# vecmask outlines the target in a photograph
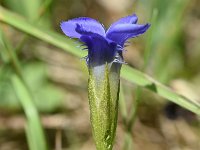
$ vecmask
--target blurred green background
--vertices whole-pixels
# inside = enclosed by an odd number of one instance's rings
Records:
[[[141,24],[148,22],[151,24],[150,30],[146,33],[138,38],[132,39],[124,54],[125,60],[129,65],[148,74],[158,81],[170,87],[175,91],[197,102],[200,102],[200,19],[200,0],[95,0],[0,0],[0,114],[0,150],[45,150],[49,149],[54,150],[94,150],[95,148],[91,133],[88,102],[87,95],[87,82],[88,78],[86,62],[80,58],[87,54],[80,49],[78,42],[71,40],[64,36],[59,27],[60,22],[77,17],[85,16],[97,19],[107,27],[116,20],[122,17],[133,13],[137,14]],[[200,150],[200,128],[198,116],[161,97],[156,94],[145,89],[140,88],[128,80],[122,79],[121,82],[120,105],[119,116],[116,139],[114,150]],[[134,117],[135,113],[138,117]],[[137,110],[137,115],[134,111]]]

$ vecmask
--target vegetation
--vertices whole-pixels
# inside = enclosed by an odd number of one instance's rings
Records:
[[[164,0],[155,0],[151,1],[143,0],[134,2],[126,0],[122,2],[117,0],[105,1],[80,0],[74,1],[70,0],[66,1],[62,0],[53,1],[49,0],[1,0],[0,13],[0,150],[16,150],[20,149],[41,150],[53,149],[58,150],[64,149],[85,150],[94,149],[89,118],[89,109],[87,93],[87,84],[88,76],[86,63],[80,59],[88,53],[81,50],[76,41],[68,38],[62,34],[59,26],[61,21],[81,16],[93,17],[108,26],[115,20],[129,14],[135,13],[141,18],[140,23],[150,22],[151,27],[147,34],[130,41],[124,54],[127,65],[123,65],[121,73],[121,87],[119,107],[119,117],[114,149],[124,150],[141,149],[147,150],[166,149],[189,149],[196,150],[200,149],[200,138],[197,132],[200,128],[198,117],[200,113],[200,73],[199,66],[200,50],[199,5],[199,1],[179,0],[170,1]]]

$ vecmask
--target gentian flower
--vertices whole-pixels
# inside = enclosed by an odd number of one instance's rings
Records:
[[[106,32],[102,24],[95,20],[90,18],[84,17],[77,18],[67,21],[61,23],[61,28],[64,33],[71,38],[76,38],[80,40],[87,47],[88,51],[88,56],[86,57],[86,61],[88,66],[89,74],[88,93],[90,108],[90,112],[93,135],[96,144],[97,150],[111,150],[113,146],[114,137],[115,137],[116,128],[118,112],[118,104],[120,77],[120,72],[121,66],[124,62],[122,53],[123,54],[125,43],[128,39],[136,37],[145,32],[150,26],[149,24],[137,24],[138,17],[134,14],[120,19],[111,25]]]

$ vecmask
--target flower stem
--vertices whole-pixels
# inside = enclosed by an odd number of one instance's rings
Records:
[[[90,71],[88,87],[89,96],[90,114],[91,123],[92,127],[92,131],[97,150],[112,150],[113,145],[115,137],[116,129],[117,125],[118,107],[118,95],[119,87],[114,87],[117,92],[113,92],[111,86],[110,72],[108,69],[108,65],[106,64],[105,66],[104,77],[101,82],[93,73],[92,70]]]
[[[136,119],[139,105],[141,101],[142,89],[142,88],[138,86],[136,89],[136,96],[134,102],[134,108],[132,110],[130,119],[127,125],[127,130],[131,132],[131,131]],[[141,71],[145,71],[150,60],[151,54],[153,52],[152,49],[152,39],[154,27],[152,27],[149,31],[146,42],[146,44],[144,56],[144,64],[141,70]],[[151,22],[153,26],[154,24],[155,23],[157,19],[158,11],[157,9],[154,9],[152,13]]]

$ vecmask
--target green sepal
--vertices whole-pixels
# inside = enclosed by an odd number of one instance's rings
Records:
[[[104,78],[102,78],[102,81],[99,81],[93,73],[92,70],[89,70],[89,83],[88,88],[89,94],[90,116],[92,128],[92,131],[96,146],[97,150],[112,150],[114,140],[115,136],[117,123],[118,110],[118,106],[119,84],[119,78],[114,79],[116,80],[111,79],[113,75],[110,71],[109,66],[110,65],[106,64],[102,75],[104,74]]]

